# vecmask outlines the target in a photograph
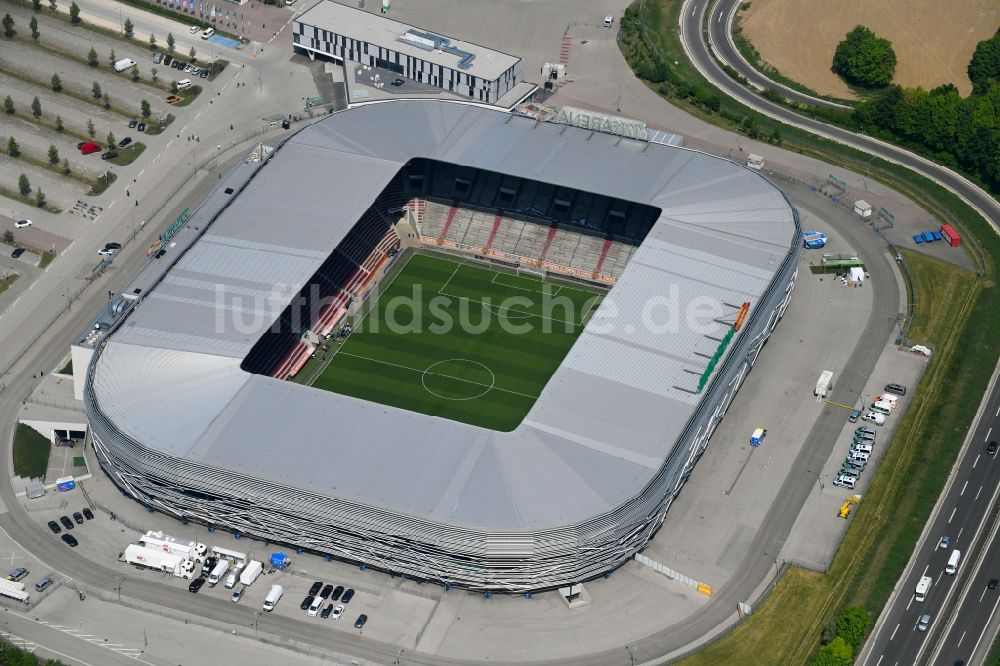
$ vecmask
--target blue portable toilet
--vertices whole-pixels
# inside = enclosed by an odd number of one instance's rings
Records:
[[[917,245],[924,243],[922,234],[917,234],[913,236],[913,239]]]
[[[929,232],[924,232],[923,235],[923,239],[925,243],[929,243],[934,241],[933,233]]]
[[[282,569],[287,566],[289,562],[286,554],[281,552],[271,553],[270,559],[270,563],[273,568],[278,569]]]
[[[751,446],[755,447],[760,446],[764,439],[767,433],[766,429],[760,428],[756,428],[753,432],[750,439]]]

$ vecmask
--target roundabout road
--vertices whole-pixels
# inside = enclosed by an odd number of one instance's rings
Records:
[[[762,87],[775,85],[746,63],[735,49],[728,33],[732,18],[741,0],[719,0],[712,6],[708,0],[686,0],[682,7],[679,27],[683,46],[688,56],[702,75],[723,92],[742,103],[770,117],[908,168],[928,178],[954,193],[975,209],[1000,233],[997,223],[1000,218],[1000,201],[961,175],[915,154],[874,138],[857,134],[801,115],[761,97],[727,75],[712,55],[712,51],[755,85]],[[707,37],[702,31],[710,5],[712,14],[707,23]],[[784,90],[787,97],[797,99],[791,92]]]

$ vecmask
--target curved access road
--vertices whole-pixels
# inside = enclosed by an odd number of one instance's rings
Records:
[[[963,176],[916,154],[871,137],[861,135],[799,114],[783,106],[763,98],[727,75],[715,58],[712,52],[755,85],[771,88],[775,85],[750,66],[735,49],[729,31],[733,16],[741,0],[718,0],[714,5],[708,0],[684,0],[679,23],[682,44],[689,58],[702,75],[723,92],[749,107],[777,120],[906,167],[928,178],[951,191],[979,212],[999,234],[1000,204],[994,197]],[[788,98],[807,97],[788,89],[781,89]],[[708,26],[704,33],[702,25]],[[711,10],[711,17],[705,16]]]

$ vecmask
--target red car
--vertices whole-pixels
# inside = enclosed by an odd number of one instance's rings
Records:
[[[86,155],[94,153],[101,152],[102,148],[100,145],[92,142],[82,142],[77,145],[83,155]]]

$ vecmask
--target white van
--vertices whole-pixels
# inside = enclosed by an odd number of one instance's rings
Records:
[[[210,38],[215,33],[214,28],[209,27],[203,31],[201,35],[201,39],[206,40]]]
[[[183,90],[191,87],[192,84],[190,79],[184,79],[177,81],[177,86],[178,90]]]
[[[873,451],[872,445],[868,444],[858,444],[853,446],[850,450],[852,455],[855,455],[859,453],[871,454]]]
[[[282,596],[283,592],[283,588],[279,585],[272,585],[272,587],[263,603],[263,611],[267,612],[271,612]]]
[[[189,30],[191,34],[195,34],[198,33],[201,29],[199,26],[190,26]]]
[[[872,411],[868,411],[862,418],[864,421],[872,423],[878,426],[883,426],[885,422],[885,415],[883,414]]]
[[[959,550],[956,549],[952,551],[945,569],[945,573],[949,575],[954,575],[957,571],[961,558],[961,554]]]
[[[309,606],[308,611],[308,615],[313,617],[317,616],[324,603],[325,599],[319,595],[315,595],[312,600]]]
[[[236,567],[230,570],[225,580],[224,585],[225,589],[230,589],[234,588],[237,583],[240,579],[240,575],[242,570],[240,567]]]
[[[208,577],[208,583],[213,586],[220,582],[229,570],[230,564],[228,560],[222,559],[218,563],[215,568]]]
[[[871,406],[871,410],[877,413],[885,415],[890,415],[894,406],[890,403],[886,402],[874,402]]]
[[[918,582],[915,592],[915,600],[919,602],[923,602],[932,584],[933,580],[930,576],[922,576]]]
[[[898,404],[899,397],[895,395],[888,393],[884,393],[876,396],[875,401],[878,402],[886,402],[891,403],[894,409]]]

